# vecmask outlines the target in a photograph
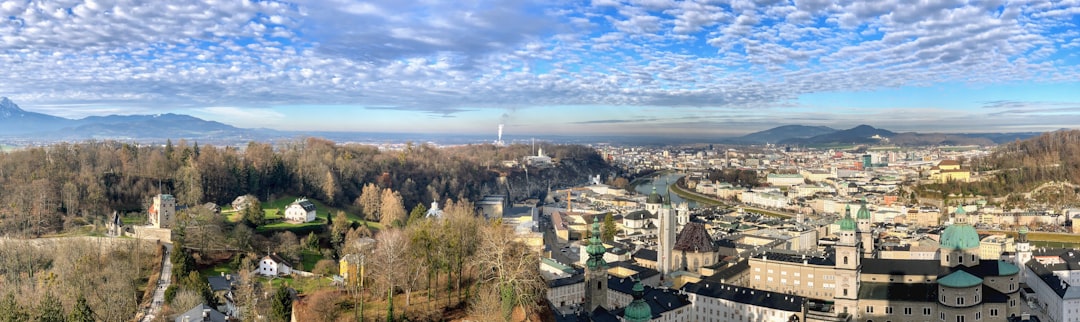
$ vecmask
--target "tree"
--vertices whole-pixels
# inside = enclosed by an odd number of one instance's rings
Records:
[[[519,307],[528,315],[539,310],[538,304],[543,295],[543,291],[546,287],[545,283],[539,278],[539,256],[526,245],[516,239],[514,233],[507,228],[500,225],[489,225],[484,228],[481,234],[481,245],[472,264],[480,274],[478,283],[482,285],[489,285],[495,289],[499,295],[503,316],[507,321],[514,306]]]
[[[271,300],[271,317],[273,321],[289,321],[292,313],[292,298],[290,288],[283,286],[277,289]]]
[[[0,303],[0,322],[16,322],[29,321],[29,315],[17,302],[14,294],[8,293]]]
[[[381,204],[381,216],[380,223],[385,227],[402,227],[407,219],[404,206],[400,194],[390,189],[384,189],[382,193],[380,204]]]
[[[617,232],[617,228],[612,213],[607,213],[604,218],[602,237],[603,240],[607,242],[613,242]]]
[[[317,261],[312,271],[315,274],[325,276],[330,275],[337,274],[338,265],[335,261],[327,259]]]
[[[418,203],[412,210],[409,215],[408,222],[410,225],[423,219],[428,211],[427,207],[422,204]]]
[[[256,197],[252,195],[247,195],[246,199],[246,204],[241,212],[241,215],[244,223],[251,227],[257,227],[265,224],[265,215],[260,200]]]
[[[95,322],[94,315],[92,310],[88,304],[86,298],[81,294],[77,297],[76,303],[68,317],[68,322]]]
[[[381,207],[380,203],[381,199],[381,193],[379,188],[373,183],[367,183],[362,189],[361,195],[356,200],[354,204],[361,209],[366,220],[375,221],[380,220],[380,215]]]
[[[65,317],[60,300],[51,293],[47,291],[43,298],[41,300],[36,310],[35,322],[65,322]]]
[[[345,240],[345,236],[349,231],[351,224],[344,212],[338,211],[334,217],[330,226],[331,229],[330,234],[331,234],[330,239],[334,247],[340,247]]]
[[[188,310],[204,302],[203,296],[197,291],[189,289],[182,289],[177,292],[169,303],[171,307],[181,312]]]

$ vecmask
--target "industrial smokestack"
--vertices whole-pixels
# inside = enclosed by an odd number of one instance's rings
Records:
[[[501,143],[502,141],[502,136],[503,132],[504,124],[499,124],[498,127],[498,142]]]

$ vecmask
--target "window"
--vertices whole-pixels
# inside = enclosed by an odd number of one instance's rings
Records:
[[[957,305],[964,305],[964,298],[962,297],[957,297],[956,302]]]
[[[961,315],[957,315],[956,318],[956,322],[965,322],[965,316]]]
[[[976,261],[975,255],[973,253],[971,256],[971,261],[974,262]]]
[[[978,312],[978,310],[975,314],[975,320],[980,320],[982,319],[981,312]]]
[[[848,289],[844,288],[846,289],[843,289],[843,296],[847,296],[848,294]]]
[[[890,306],[889,306],[885,308],[885,313],[888,314],[892,314],[893,312],[893,308]]]
[[[866,313],[873,313],[873,306],[867,306],[866,309]]]
[[[848,258],[849,257],[845,256],[843,258],[843,264],[847,265],[848,263]]]
[[[961,255],[959,256],[958,257],[959,263],[962,264],[964,263],[964,259],[962,255]]]
[[[912,309],[910,308],[904,308],[904,314],[907,315],[911,315],[912,313]]]
[[[595,284],[597,285],[596,288],[598,290],[600,290],[602,285],[601,286],[601,282],[599,281]]]
[[[945,314],[946,313],[942,312],[940,314],[940,319],[941,321],[945,321]]]
[[[924,307],[923,310],[923,315],[927,316],[931,315],[931,309],[928,307]]]
[[[998,309],[990,309],[989,311],[989,315],[992,317],[998,316]]]

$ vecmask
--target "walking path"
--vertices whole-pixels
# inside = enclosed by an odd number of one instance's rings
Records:
[[[160,277],[153,295],[153,300],[150,307],[145,311],[143,317],[140,321],[145,322],[153,321],[156,315],[160,313],[162,305],[164,304],[164,295],[165,291],[171,283],[171,275],[172,265],[170,260],[170,256],[172,249],[172,244],[166,243],[164,245],[166,249],[161,267]]]

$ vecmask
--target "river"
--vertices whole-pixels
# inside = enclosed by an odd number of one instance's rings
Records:
[[[652,192],[653,187],[655,187],[657,192],[666,199],[668,195],[668,184],[675,184],[678,179],[684,176],[684,174],[673,172],[665,172],[667,171],[655,174],[636,186],[634,189],[638,193],[647,195]],[[675,193],[671,193],[670,196],[674,204],[688,202]],[[697,208],[697,203],[689,200],[688,205],[691,209]]]

